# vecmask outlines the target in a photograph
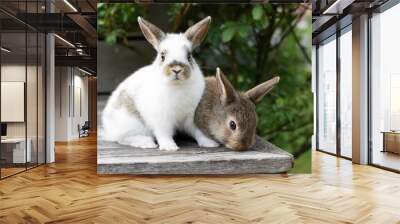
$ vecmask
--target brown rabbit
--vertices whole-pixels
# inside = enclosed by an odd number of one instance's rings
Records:
[[[217,68],[216,77],[210,77],[206,78],[206,87],[200,102],[195,113],[195,123],[205,135],[212,138],[227,147],[236,150],[244,150],[248,149],[254,145],[256,137],[257,116],[255,104],[261,100],[279,81],[280,77],[275,77],[243,93],[235,90],[232,85],[219,68]]]

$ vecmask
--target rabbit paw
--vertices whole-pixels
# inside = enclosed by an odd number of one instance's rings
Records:
[[[220,144],[211,139],[207,138],[201,138],[200,140],[199,138],[198,144],[199,146],[204,147],[212,148],[213,147],[218,147],[219,145]]]
[[[156,145],[152,137],[148,136],[131,136],[119,141],[119,144],[133,146],[131,147],[146,148],[157,148],[157,143]]]
[[[160,143],[159,149],[165,151],[176,151],[180,148],[174,143],[170,143],[162,144]]]
[[[139,143],[135,143],[131,144],[132,147],[147,148],[157,148],[158,145],[153,142],[143,142]]]

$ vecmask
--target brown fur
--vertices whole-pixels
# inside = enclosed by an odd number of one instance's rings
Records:
[[[244,150],[249,148],[255,143],[255,131],[257,119],[257,115],[255,111],[255,106],[244,94],[238,94],[239,96],[237,100],[226,106],[223,105],[219,97],[220,92],[217,86],[217,81],[215,77],[208,77],[206,80],[206,86],[204,94],[197,108],[195,115],[195,123],[206,135],[217,140],[221,143],[230,148],[237,150]],[[231,131],[228,125],[231,117],[234,119],[237,125],[237,130]]]
[[[207,77],[204,93],[195,113],[195,124],[209,137],[213,138],[227,147],[236,150],[245,150],[250,148],[255,144],[257,120],[256,106],[246,93],[240,93],[233,89],[232,85],[223,85],[228,88],[225,92],[231,94],[228,100],[229,103],[224,103],[226,98],[222,97],[224,91],[220,89],[222,83],[230,82],[228,80],[222,81],[225,77],[221,75],[221,80],[219,80],[215,77]],[[236,130],[231,130],[229,127],[230,120],[234,120],[237,126]],[[260,91],[256,90],[258,94]],[[261,99],[264,94],[262,94]]]
[[[127,109],[128,112],[135,115],[139,115],[139,111],[136,108],[135,102],[134,101],[127,92],[123,90],[124,91],[121,91],[116,102],[115,108],[123,108]]]
[[[139,26],[148,42],[152,44],[155,49],[157,49],[159,44],[163,38],[164,38],[165,34],[163,31],[153,24],[146,20],[140,17],[138,19]]]
[[[193,49],[200,45],[201,41],[202,42],[206,35],[208,31],[209,25],[211,21],[211,17],[206,17],[206,18],[193,25],[185,32],[185,36],[192,42],[192,49]]]
[[[164,67],[164,74],[167,76],[175,75],[176,74],[172,71],[175,70],[182,70],[177,76],[176,78],[179,80],[185,80],[189,78],[190,76],[190,67],[187,65],[186,64],[174,61],[173,62],[169,64]]]
[[[261,84],[260,84],[253,88],[249,90],[245,93],[254,103],[258,103],[268,92],[272,90],[275,85],[279,82],[280,78],[279,77],[275,77],[271,79]]]

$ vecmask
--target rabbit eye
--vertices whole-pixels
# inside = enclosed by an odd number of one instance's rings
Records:
[[[230,129],[232,130],[236,130],[237,127],[235,122],[234,121],[230,121],[229,124]]]
[[[164,62],[165,60],[165,52],[162,52],[161,55],[161,61]]]
[[[192,58],[191,56],[192,55],[188,54],[187,59],[190,63]]]

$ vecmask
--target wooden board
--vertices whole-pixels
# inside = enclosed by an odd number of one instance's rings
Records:
[[[262,173],[280,173],[288,171],[293,165],[293,156],[270,143],[258,137],[255,145],[251,150],[240,152],[233,151],[229,149],[221,147],[215,148],[200,148],[193,142],[186,140],[178,140],[178,144],[181,148],[175,152],[161,151],[157,149],[148,149],[134,148],[117,144],[117,143],[101,141],[98,142],[98,153],[97,157],[98,161],[97,170],[99,174],[179,174],[239,174]]]
[[[400,154],[400,133],[396,132],[385,132],[383,133],[384,141],[384,152],[390,152],[398,154]]]

